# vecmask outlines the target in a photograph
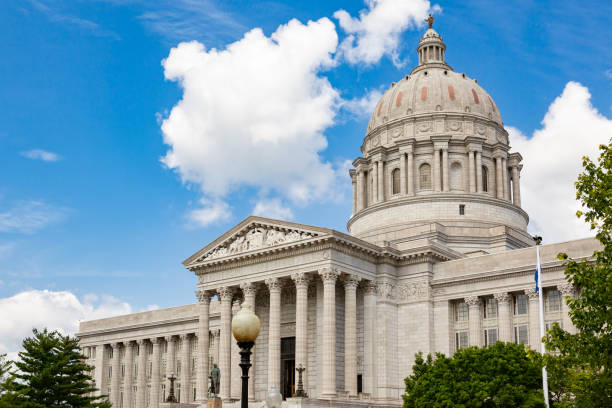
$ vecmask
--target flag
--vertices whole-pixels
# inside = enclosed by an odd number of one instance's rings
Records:
[[[535,291],[538,292],[539,292],[539,274],[540,266],[539,263],[536,267],[534,278],[535,282]]]

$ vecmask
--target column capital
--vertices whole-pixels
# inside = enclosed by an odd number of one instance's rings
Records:
[[[345,287],[345,289],[350,290],[348,289],[356,290],[357,287],[361,279],[360,277],[353,275],[346,275],[342,281]]]
[[[505,292],[499,292],[493,294],[494,299],[499,303],[508,303],[511,301],[511,297],[509,293]]]
[[[531,287],[524,290],[525,294],[526,295],[528,296],[530,300],[538,299],[539,295],[538,291],[537,293],[534,287]]]
[[[161,341],[162,339],[158,337],[153,337],[155,338],[150,338],[149,340],[153,345],[153,346],[161,344]]]
[[[170,336],[165,336],[164,339],[167,343],[174,342],[175,340],[174,336],[172,335],[168,335]]]
[[[124,343],[122,342],[114,342],[110,343],[110,346],[114,349],[112,350],[116,350],[120,348],[120,346]]]
[[[575,287],[572,283],[568,282],[564,282],[564,283],[557,285],[557,288],[562,295],[564,296],[568,296],[573,297],[575,293]]]
[[[324,283],[335,283],[340,274],[340,273],[337,269],[329,267],[324,267],[319,270],[318,273],[321,277]]]
[[[146,344],[147,339],[138,339],[136,340],[135,340],[137,345],[140,346],[144,344]]]
[[[182,333],[184,334],[180,334],[179,337],[182,340],[180,341],[184,341],[189,338],[191,334],[189,333]]]
[[[377,286],[375,282],[374,281],[366,280],[363,284],[363,289],[365,294],[368,295],[376,295]]]
[[[258,285],[256,283],[252,282],[245,282],[240,284],[240,287],[245,297],[248,296],[255,296],[258,289]]]
[[[311,280],[309,275],[307,273],[301,272],[296,272],[291,275],[291,277],[295,284],[296,288],[302,288],[307,289]]]
[[[216,328],[218,329],[212,329],[211,332],[213,335],[213,337],[218,338],[220,335],[220,329]]]
[[[280,279],[278,278],[270,278],[265,280],[265,284],[266,284],[271,294],[272,292],[276,293],[277,291],[279,294],[282,288],[282,283]]]
[[[226,287],[221,287],[217,289],[217,293],[221,301],[231,301],[233,297],[234,293],[233,289],[229,287],[225,286]]]
[[[195,291],[195,295],[199,302],[202,303],[210,303],[210,299],[213,295],[214,297],[214,292],[209,290],[204,290],[198,289],[200,290]]]
[[[134,345],[133,344],[131,340],[127,340],[122,342],[124,347],[126,348],[130,348]]]
[[[465,303],[470,307],[479,307],[481,302],[480,298],[477,296],[468,296],[464,298]]]

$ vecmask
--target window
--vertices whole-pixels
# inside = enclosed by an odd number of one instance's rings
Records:
[[[111,359],[113,358],[113,349],[112,347],[107,350],[109,350],[108,353],[108,358]]]
[[[485,192],[489,191],[488,190],[488,171],[487,167],[483,166],[482,167],[482,190]]]
[[[545,327],[546,331],[552,330],[554,324],[557,323],[562,329],[562,322],[557,320],[553,321],[550,321],[545,323]]]
[[[193,401],[197,400],[196,399],[196,388],[193,388]]]
[[[164,344],[163,353],[167,353],[168,349],[168,342],[164,342]]]
[[[484,318],[487,319],[493,318],[497,318],[498,314],[497,301],[493,298],[487,298],[485,299],[484,312]]]
[[[526,325],[518,325],[514,327],[514,333],[515,343],[520,344],[528,344],[529,342],[529,329],[528,325],[524,324]]]
[[[465,206],[464,204],[460,204],[459,207],[459,215],[465,215]]]
[[[149,362],[148,367],[147,373],[147,377],[150,378],[152,375],[152,362]]]
[[[458,331],[460,332],[456,332],[455,341],[456,339],[456,350],[457,350],[468,347],[469,346],[469,342],[468,331]]]
[[[455,321],[467,321],[468,319],[468,308],[466,303],[464,302],[460,302],[455,304]]]
[[[392,194],[399,194],[400,192],[400,170],[395,168],[392,172]]]
[[[176,373],[181,373],[181,361],[179,360],[178,359],[175,366],[176,368]]]
[[[432,188],[432,184],[431,167],[429,164],[425,163],[426,164],[422,164],[419,168],[419,185],[421,190],[431,190]]]
[[[498,329],[496,328],[488,328],[484,330],[484,344],[488,346],[489,345],[493,345],[497,342],[498,338]]]
[[[523,294],[518,294],[520,295],[514,295],[513,299],[514,305],[514,314],[517,315],[522,315],[527,314],[527,296]]]
[[[561,297],[559,291],[555,289],[551,289],[546,292],[546,300],[545,304],[546,308],[546,312],[557,312],[561,310]]]
[[[94,358],[96,357],[96,347],[92,347],[91,351],[92,349],[92,352],[91,357]]]
[[[109,366],[108,369],[108,378],[112,378],[112,366]]]
[[[121,366],[121,378],[124,378],[125,376],[125,366],[123,363]]]
[[[357,390],[358,394],[363,392],[363,378],[362,374],[358,374],[357,377]]]

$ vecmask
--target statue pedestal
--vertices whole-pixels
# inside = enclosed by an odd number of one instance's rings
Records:
[[[216,397],[214,398],[209,398],[206,403],[206,408],[222,408],[222,402],[221,398]]]

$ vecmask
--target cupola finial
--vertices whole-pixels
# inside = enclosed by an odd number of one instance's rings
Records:
[[[434,18],[432,15],[433,14],[429,14],[428,18],[424,20],[428,22],[428,28],[431,29],[432,29],[433,26]]]

